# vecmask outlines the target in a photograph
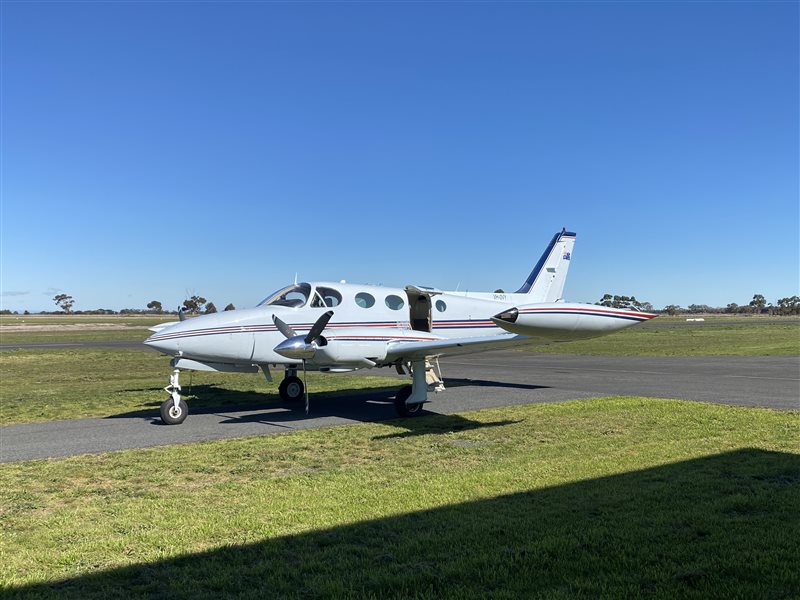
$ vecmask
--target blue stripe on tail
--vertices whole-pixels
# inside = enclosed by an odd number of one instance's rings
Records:
[[[564,230],[554,235],[544,252],[528,277],[520,289],[519,289],[514,293],[525,294],[529,293],[532,287],[540,273],[548,257],[557,243],[564,237],[576,237],[575,233]]]

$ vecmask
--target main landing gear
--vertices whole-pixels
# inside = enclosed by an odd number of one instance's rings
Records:
[[[305,387],[302,380],[297,375],[296,369],[286,369],[284,378],[279,385],[279,394],[281,399],[286,402],[296,402],[304,398]]]
[[[430,362],[425,359],[411,362],[412,385],[407,385],[400,388],[396,395],[394,403],[397,414],[401,417],[410,417],[420,414],[424,403],[428,401],[427,396],[429,389],[437,392],[445,389],[441,378],[436,373]],[[401,371],[400,366],[397,371]]]
[[[180,395],[181,387],[179,383],[179,375],[180,371],[176,368],[171,376],[169,385],[163,389],[171,395],[162,404],[160,408],[160,413],[162,421],[168,425],[175,425],[180,424],[185,420],[188,415],[188,407],[185,401],[181,399]]]

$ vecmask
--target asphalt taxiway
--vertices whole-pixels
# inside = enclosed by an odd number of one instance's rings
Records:
[[[447,391],[430,395],[431,402],[425,406],[428,413],[450,414],[484,408],[551,402],[615,395],[638,395],[780,409],[800,409],[800,357],[616,357],[545,355],[516,351],[500,351],[441,360]],[[331,397],[311,392],[311,412],[307,417],[301,407],[281,403],[245,404],[234,407],[193,410],[182,426],[161,425],[156,406],[152,412],[92,419],[70,420],[7,426],[0,428],[0,462],[7,462],[259,435],[361,422],[385,421],[396,418],[392,402],[396,389],[380,388]],[[426,417],[422,415],[398,423],[399,431],[413,433],[415,424]],[[392,370],[382,369],[368,374],[391,375]],[[408,380],[398,376],[398,387]]]

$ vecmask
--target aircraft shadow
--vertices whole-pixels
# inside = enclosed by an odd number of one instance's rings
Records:
[[[279,401],[264,408],[264,413],[257,407],[249,406],[239,415],[231,415],[232,411],[226,410],[222,416],[226,417],[220,424],[260,423],[296,429],[292,424],[305,421],[309,419],[346,418],[361,422],[388,422],[404,431],[373,438],[378,439],[399,438],[420,435],[454,432],[493,426],[500,426],[518,422],[509,420],[486,423],[475,421],[456,415],[443,415],[425,410],[419,415],[408,418],[397,418],[394,407],[394,399],[397,391],[397,387],[347,391],[328,395],[315,401],[312,395],[310,415],[305,415],[304,402],[296,403],[286,403]],[[220,412],[209,408],[205,412],[217,414]],[[334,398],[338,393],[342,397]]]
[[[406,381],[398,379],[398,385],[346,389],[328,392],[310,392],[311,415],[307,416],[304,411],[304,402],[288,403],[281,400],[277,393],[233,390],[213,384],[201,384],[184,387],[183,392],[189,406],[190,414],[217,414],[223,412],[227,415],[243,413],[229,418],[221,423],[261,422],[275,424],[283,422],[304,420],[310,417],[340,417],[365,422],[373,422],[396,418],[393,403],[397,391]],[[546,389],[548,386],[456,378],[444,380],[447,387],[510,388],[531,390]],[[153,417],[153,424],[162,424],[157,412],[167,393],[163,393],[147,405],[153,408],[115,414],[106,418]],[[161,388],[125,390],[163,392]],[[265,415],[253,414],[254,411],[265,411]]]
[[[627,473],[276,538],[234,546],[219,540],[219,548],[158,561],[95,572],[54,583],[5,588],[4,596],[72,599],[150,597],[176,598],[263,597],[464,597],[526,598],[539,597],[795,597],[800,581],[800,560],[796,544],[800,534],[800,493],[800,456],[749,448],[731,452]]]
[[[530,390],[543,389],[549,389],[549,386],[500,381],[495,381],[478,379],[458,378],[446,378],[444,384],[448,387],[481,387],[506,388]]]

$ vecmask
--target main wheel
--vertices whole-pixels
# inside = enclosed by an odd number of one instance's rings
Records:
[[[188,406],[184,400],[180,400],[177,409],[171,396],[161,405],[160,410],[161,418],[164,423],[168,425],[173,425],[180,424],[185,420],[188,415]]]
[[[304,385],[301,379],[295,376],[286,376],[279,385],[279,392],[280,396],[283,401],[292,402],[298,401],[302,399],[304,395]]]
[[[417,403],[409,405],[405,402],[411,395],[414,388],[410,385],[404,386],[397,392],[394,403],[397,414],[402,417],[409,417],[414,416],[420,413],[424,403]]]

